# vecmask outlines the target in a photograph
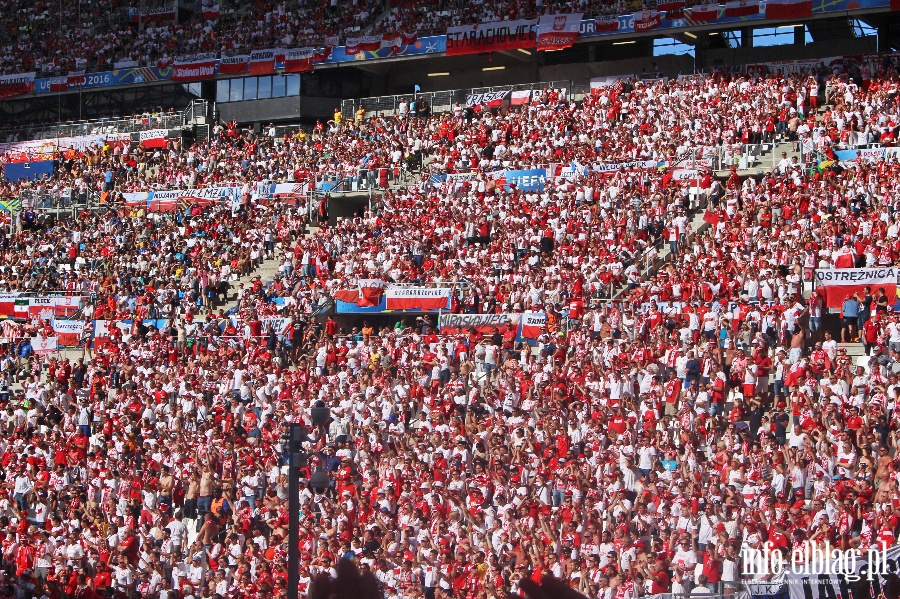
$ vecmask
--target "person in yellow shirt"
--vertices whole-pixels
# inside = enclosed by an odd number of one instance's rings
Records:
[[[358,124],[362,123],[365,117],[365,110],[361,105],[358,110],[356,112],[356,123]]]
[[[335,124],[341,124],[342,120],[343,120],[343,116],[339,108],[335,108],[334,116],[333,120]]]

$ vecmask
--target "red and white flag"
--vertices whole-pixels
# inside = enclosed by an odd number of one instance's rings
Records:
[[[823,294],[827,306],[831,308],[841,308],[845,300],[849,298],[856,292],[862,296],[866,285],[874,291],[883,287],[888,298],[896,298],[897,281],[900,268],[836,268],[834,269],[818,269],[815,273],[816,287]]]
[[[392,53],[396,53],[400,51],[403,43],[403,38],[401,34],[385,34],[382,39],[381,48],[391,48]]]
[[[139,132],[139,142],[141,146],[152,148],[163,148],[167,147],[169,136],[169,129],[154,129]]]
[[[541,16],[538,23],[538,31],[536,45],[536,50],[557,50],[571,47],[578,35],[583,13],[572,13],[570,14],[554,14]]]
[[[227,75],[244,74],[248,72],[250,57],[249,55],[239,55],[235,56],[222,57],[219,64],[219,74]]]
[[[71,87],[84,85],[86,81],[86,77],[85,70],[76,70],[74,71],[70,71],[67,76],[67,86]]]
[[[765,19],[793,19],[809,17],[812,15],[812,4],[811,0],[766,0],[765,9]]]
[[[249,60],[249,71],[251,75],[262,75],[274,73],[275,69],[276,56],[280,53],[283,54],[283,50],[275,49],[265,49],[261,50],[255,50],[250,53]]]
[[[734,0],[725,4],[725,9],[724,16],[729,17],[743,17],[755,15],[760,12],[760,4],[759,0]]]
[[[219,3],[215,0],[203,0],[202,5],[202,17],[205,19],[218,19],[221,15]]]
[[[531,90],[526,90],[522,91],[512,91],[510,98],[510,105],[513,106],[522,105],[530,103],[531,95],[532,94]]]
[[[706,22],[714,20],[718,18],[719,10],[718,5],[714,4],[708,4],[704,5],[698,5],[690,8],[689,20],[690,19],[696,22]]]
[[[657,11],[643,11],[639,12],[633,13],[633,24],[635,32],[647,31],[655,28],[659,26],[661,22],[661,14]]]
[[[34,86],[35,72],[29,72],[31,73],[6,75],[0,76],[0,98],[5,98],[28,93],[34,90]]]
[[[376,51],[381,48],[383,39],[382,36],[376,35],[370,35],[346,39],[345,54],[349,56],[357,54],[364,51]]]
[[[521,336],[524,338],[535,339],[543,333],[546,326],[546,313],[527,313],[522,315],[522,325]]]
[[[389,287],[385,293],[387,310],[413,310],[422,311],[448,309],[451,288],[402,287]]]
[[[67,90],[68,86],[67,81],[67,77],[63,76],[59,76],[50,78],[49,83],[49,90],[52,92],[63,92]]]
[[[402,32],[402,43],[405,45],[413,45],[418,39],[418,35],[416,30],[412,32]]]
[[[291,49],[285,51],[284,67],[285,73],[298,73],[309,72],[313,70],[313,63],[315,51],[313,48],[303,48],[301,49]]]

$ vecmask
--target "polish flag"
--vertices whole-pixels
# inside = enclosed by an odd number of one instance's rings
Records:
[[[725,4],[725,17],[743,17],[755,15],[760,12],[760,5],[759,0],[734,0]]]
[[[511,93],[510,104],[511,106],[515,106],[527,104],[530,102],[531,94],[531,90],[526,90],[522,91],[514,91]]]
[[[714,20],[718,18],[718,5],[714,4],[709,4],[705,5],[699,5],[691,8],[689,18],[696,22],[706,22]]]
[[[522,314],[522,326],[521,337],[529,339],[535,339],[541,335],[545,328],[546,324],[546,313],[534,313],[530,314]]]

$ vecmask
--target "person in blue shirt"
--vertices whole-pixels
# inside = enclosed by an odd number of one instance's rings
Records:
[[[856,327],[859,314],[860,306],[858,294],[854,293],[851,297],[844,301],[842,309],[842,329],[841,334],[842,338],[842,342],[847,343],[855,340],[856,336]]]

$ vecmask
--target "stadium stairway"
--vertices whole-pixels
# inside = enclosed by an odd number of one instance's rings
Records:
[[[266,285],[272,282],[277,274],[281,261],[280,255],[287,251],[293,250],[296,244],[291,244],[289,247],[276,250],[276,258],[264,260],[261,265],[245,276],[231,282],[231,288],[234,293],[233,298],[228,301],[223,305],[216,308],[216,312],[221,309],[228,313],[236,309],[238,302],[238,295],[237,291],[241,284],[245,285],[250,285],[255,277],[259,276],[261,281]],[[311,237],[319,228],[308,225],[307,232],[304,236],[307,238]]]

